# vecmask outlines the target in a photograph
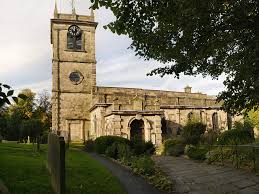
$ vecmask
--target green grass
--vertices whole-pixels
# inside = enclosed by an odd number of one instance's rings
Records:
[[[50,178],[46,168],[46,146],[41,146],[42,151],[39,153],[34,151],[32,145],[17,144],[11,143],[2,143],[0,146],[0,176],[2,180],[6,185],[12,194],[53,194],[50,184]],[[66,154],[66,187],[67,185],[66,194],[72,194],[103,193],[103,194],[107,193],[118,194],[123,193],[123,190],[117,179],[103,166],[83,152],[74,150],[69,150]]]
[[[67,169],[66,173],[67,181],[66,179],[67,189],[67,193],[72,194],[87,194],[85,193],[93,194],[102,193],[113,194],[117,194],[124,193],[117,179],[104,167],[100,163],[95,160],[91,158],[86,154],[80,151],[70,150],[66,156],[66,165]]]
[[[2,143],[0,146],[0,176],[1,178],[12,194],[48,194],[52,193],[50,185],[49,176],[45,166],[45,156],[44,152],[38,153],[32,150],[32,145],[13,144],[9,143],[8,144]]]

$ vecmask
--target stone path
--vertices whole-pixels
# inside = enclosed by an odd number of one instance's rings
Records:
[[[160,194],[161,192],[148,183],[141,177],[134,174],[130,171],[122,166],[116,163],[111,160],[97,154],[91,153],[86,153],[88,154],[92,157],[100,162],[110,170],[113,175],[117,177],[124,188],[125,192],[129,194]]]
[[[175,188],[178,193],[203,194],[220,194],[224,193],[243,194],[259,194],[259,177],[254,174],[249,172],[228,167],[209,165],[205,163],[201,163],[183,158],[179,157],[161,156],[155,156],[153,159],[159,167],[173,179],[176,183],[176,188]]]
[[[10,194],[8,190],[1,180],[0,181],[0,194]]]

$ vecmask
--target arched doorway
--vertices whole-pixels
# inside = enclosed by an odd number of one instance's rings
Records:
[[[130,138],[132,139],[136,139],[141,141],[142,140],[144,141],[145,140],[144,125],[144,121],[142,120],[136,120],[136,119],[132,121],[130,125],[131,130],[130,131]]]

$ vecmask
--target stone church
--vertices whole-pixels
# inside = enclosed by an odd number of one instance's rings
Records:
[[[60,14],[55,6],[54,17],[51,21],[51,44],[53,45],[52,84],[52,130],[60,133],[67,139],[74,141],[82,141],[108,135],[122,136],[129,139],[135,137],[147,141],[151,141],[157,146],[161,144],[163,139],[170,136],[175,136],[180,133],[182,128],[190,118],[197,117],[206,124],[208,129],[219,130],[223,130],[228,128],[228,124],[231,119],[228,114],[221,110],[221,105],[216,103],[216,99],[205,94],[192,92],[192,88],[188,86],[181,92],[154,90],[135,88],[103,87],[96,85],[96,71],[95,36],[97,25],[93,12],[88,16],[76,14],[75,9],[73,9],[72,14]]]

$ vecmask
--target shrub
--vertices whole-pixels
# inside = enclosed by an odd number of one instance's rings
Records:
[[[95,151],[100,154],[104,154],[107,148],[112,145],[112,144],[116,142],[119,143],[123,143],[129,145],[130,143],[131,142],[127,139],[121,137],[115,136],[104,136],[96,138],[95,143]]]
[[[235,145],[237,146],[220,146],[207,153],[207,161],[208,163],[221,162],[230,162],[237,167],[238,166],[242,166],[242,165],[246,167],[253,168],[253,163],[255,155],[253,154],[255,154],[252,146],[241,146]]]
[[[155,150],[155,148],[152,142],[149,142],[141,141],[137,139],[131,139],[130,144],[130,146],[132,150],[134,155],[141,155],[146,154],[150,155],[154,154]]]
[[[206,153],[209,151],[205,148],[196,146],[188,145],[187,145],[185,149],[185,154],[190,158],[196,160],[205,160],[206,158]]]
[[[130,159],[131,155],[131,153],[130,146],[124,143],[120,143],[114,142],[113,144],[106,149],[105,154],[106,155],[109,157],[116,159],[116,160],[119,159],[124,163],[128,163]]]
[[[210,163],[216,162],[220,162],[223,160],[221,159],[227,160],[231,159],[234,153],[233,149],[229,147],[222,147],[224,148],[217,147],[206,154],[207,162]]]
[[[181,140],[177,139],[170,139],[166,140],[163,144],[164,144],[164,149],[162,153],[165,155],[176,156],[176,157],[182,155],[184,153],[184,149],[185,145],[184,144]]]
[[[0,133],[0,143],[2,143],[3,139],[2,135]]]
[[[84,149],[89,152],[94,152],[95,150],[95,142],[92,140],[87,140],[85,143]]]
[[[148,156],[144,155],[145,156],[136,157],[132,157],[132,162],[131,167],[132,165],[133,171],[134,171],[143,175],[152,175],[155,171],[155,165],[153,160]]]
[[[106,152],[105,150],[105,155],[114,159],[118,159],[118,143],[116,142],[114,142],[111,146],[107,147]]]
[[[127,162],[131,156],[132,154],[131,150],[129,145],[125,144],[119,143],[117,148],[118,152],[118,158],[122,160],[123,162]]]
[[[243,128],[245,130],[249,131],[252,137],[254,137],[255,133],[254,135],[254,124],[251,122],[252,121],[246,118],[244,121]]]
[[[153,155],[155,151],[155,149],[154,144],[150,141],[146,142],[145,141],[144,148],[144,154]]]
[[[182,136],[183,138],[185,143],[188,144],[197,145],[199,142],[201,138],[201,135],[204,134],[204,133],[206,129],[206,125],[200,122],[189,121],[186,126],[185,125],[183,129]]]
[[[219,131],[214,130],[210,129],[209,131],[208,129],[208,132],[201,135],[201,143],[203,144],[207,144],[212,145],[216,143],[217,141],[217,139],[219,135]]]
[[[220,135],[217,142],[220,145],[235,145],[251,143],[254,141],[254,138],[248,130],[236,129],[235,128],[230,130],[229,130],[222,133]]]

